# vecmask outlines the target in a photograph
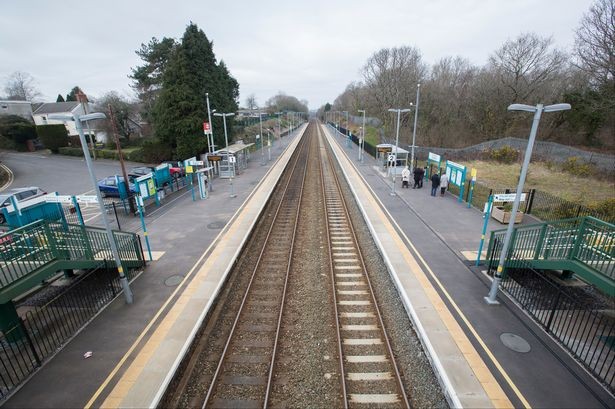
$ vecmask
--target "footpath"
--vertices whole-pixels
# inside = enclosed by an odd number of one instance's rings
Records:
[[[132,281],[131,286],[134,296],[134,304],[126,305],[123,295],[119,296],[97,316],[54,357],[28,380],[3,406],[9,408],[55,407],[70,408],[84,407],[129,350],[139,343],[139,336],[178,287],[185,275],[203,264],[210,247],[226,224],[233,216],[298,132],[275,142],[271,149],[271,161],[261,166],[261,151],[252,153],[246,169],[233,180],[234,192],[238,197],[231,198],[229,180],[214,178],[212,191],[208,199],[193,201],[190,189],[184,189],[177,194],[165,201],[165,205],[148,213],[145,219],[154,259],[149,261],[143,238],[142,242],[147,262],[144,272]],[[125,229],[141,234],[139,218],[135,217]],[[92,351],[91,358],[84,359],[84,352]]]
[[[358,161],[358,147],[353,144],[347,147],[344,135],[337,133],[336,141],[352,161],[388,213],[417,259],[421,260],[424,269],[431,274],[430,280],[441,296],[514,405],[518,407],[553,408],[615,408],[615,398],[604,389],[569,355],[508,298],[500,292],[498,296],[499,305],[487,305],[483,298],[488,292],[492,280],[484,272],[485,266],[474,267],[475,257],[479,244],[483,222],[482,212],[458,202],[449,192],[443,197],[430,195],[431,182],[425,182],[422,189],[402,189],[398,178],[395,188],[396,196],[391,195],[391,178],[386,176],[374,158],[365,153],[363,163]],[[529,352],[516,352],[505,345],[500,337],[504,334],[514,334],[524,339],[530,346]],[[489,223],[489,231],[506,227],[492,219]]]

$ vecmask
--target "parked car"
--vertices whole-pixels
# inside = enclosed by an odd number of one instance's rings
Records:
[[[25,187],[23,188],[16,188],[0,193],[0,208],[8,207],[12,204],[11,197],[15,197],[16,201],[19,203],[27,201],[46,194],[48,193],[37,187]],[[0,224],[4,224],[6,221],[3,213],[0,212]]]
[[[183,167],[179,166],[177,161],[166,161],[162,162],[170,165],[170,173],[173,178],[177,178],[180,177],[185,176],[185,171]]]
[[[142,166],[140,167],[135,167],[130,170],[130,174],[133,175],[139,176],[143,176],[148,174],[154,172],[155,167]]]
[[[119,190],[116,181],[116,176],[110,176],[98,181],[98,187],[103,197],[111,196],[115,197],[119,197]],[[132,192],[136,192],[136,187],[133,182],[134,178],[129,175],[129,188]],[[124,179],[122,176],[118,176],[118,180],[123,183]]]

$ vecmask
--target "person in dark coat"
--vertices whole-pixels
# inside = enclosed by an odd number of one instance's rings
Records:
[[[415,167],[413,171],[413,175],[414,181],[413,189],[415,189],[418,187],[420,187],[422,176],[422,168],[418,167]]]
[[[437,190],[440,184],[440,178],[439,174],[434,172],[434,173],[431,178],[432,186],[431,192],[431,196],[433,196],[435,197],[437,193]]]

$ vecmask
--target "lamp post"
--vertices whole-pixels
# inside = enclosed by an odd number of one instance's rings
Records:
[[[488,296],[484,297],[485,301],[489,304],[498,304],[496,297],[506,259],[507,258],[516,215],[524,185],[536,135],[542,112],[554,112],[572,109],[570,104],[564,103],[545,106],[541,104],[533,106],[522,104],[513,104],[508,107],[508,111],[519,111],[534,112],[534,117],[522,166],[518,184],[509,222],[502,247],[498,265]]]
[[[363,122],[362,131],[361,135],[362,135],[360,142],[359,151],[359,160],[362,164],[363,162],[364,149],[365,133],[365,121],[366,111],[364,110],[358,110],[358,112],[363,114]]]
[[[341,112],[346,114],[346,146],[349,147],[350,145],[349,125],[349,112],[347,111],[343,111]]]
[[[266,130],[268,134],[268,161],[271,161],[271,135],[273,132],[273,130],[268,128]]]
[[[235,115],[234,113],[217,113],[217,112],[213,115],[223,117],[224,130],[225,138],[225,143],[226,147],[225,147],[227,158],[227,166],[231,167],[230,155],[228,151],[228,140],[226,120],[227,117],[231,117]],[[232,165],[232,170],[230,176],[230,197],[233,198],[237,196],[234,192],[233,183],[233,179],[235,171],[235,162]]]
[[[212,112],[210,109],[210,104],[209,100],[208,93],[206,93],[206,98],[208,117],[210,128],[208,136],[208,149],[209,153],[213,153],[214,149],[213,125],[211,119],[211,114],[216,111],[215,108]]]
[[[400,119],[401,113],[409,112],[412,109],[396,109],[392,108],[387,110],[390,112],[397,112],[397,120],[396,141],[394,159],[394,169],[392,175],[392,189],[390,195],[394,196],[396,195],[395,190],[395,183],[396,175],[397,161],[398,151],[399,137]]]
[[[413,129],[413,135],[411,151],[411,161],[410,163],[411,169],[414,169],[414,159],[415,145],[415,141],[417,122],[419,106],[420,88],[420,83],[418,83],[417,86],[417,93],[416,100],[415,113]]]
[[[72,120],[75,122],[87,167],[93,188],[96,193],[98,203],[108,239],[120,279],[120,283],[124,292],[125,299],[127,304],[132,304],[133,300],[133,295],[123,269],[116,242],[107,217],[101,193],[98,187],[97,180],[93,169],[89,152],[83,131],[82,122],[97,119],[106,119],[105,113],[96,112],[85,115],[80,115],[76,114],[72,115],[49,115],[49,119],[53,119],[65,121]],[[126,184],[129,189],[128,181]]]
[[[260,112],[258,113],[259,117],[260,134],[261,146],[261,156],[262,160],[261,161],[261,165],[264,166],[266,162],[265,163],[264,144],[264,140],[262,124],[262,115],[265,115],[265,113]]]
[[[274,114],[278,116],[278,136],[280,148],[281,148],[282,144],[282,142],[281,137],[282,139],[281,130],[281,115],[283,115],[283,111],[282,113],[281,111]]]

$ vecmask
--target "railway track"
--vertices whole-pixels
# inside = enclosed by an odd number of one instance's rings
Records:
[[[380,311],[357,239],[331,155],[324,149],[320,149],[321,181],[329,251],[330,274],[333,290],[333,299],[335,312],[341,379],[341,386],[345,407],[352,406],[374,405],[390,407],[410,407]],[[320,144],[326,145],[318,127]]]
[[[382,319],[333,162],[319,125],[313,122],[309,126],[280,181],[245,252],[241,256],[226,288],[181,369],[162,406],[174,407],[262,408],[283,406],[390,407],[409,407],[408,400]],[[310,391],[321,395],[310,398]]]
[[[272,379],[289,275],[306,172],[309,144],[304,142],[299,146],[300,151],[292,165],[292,171],[283,189],[282,199],[277,207],[250,279],[211,382],[202,407],[266,407],[271,389]]]

